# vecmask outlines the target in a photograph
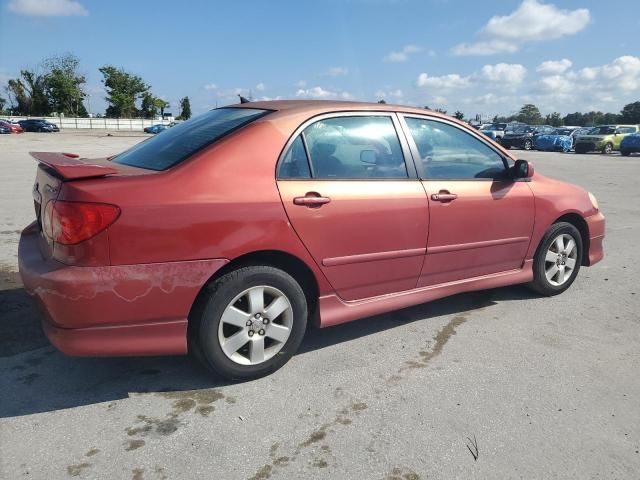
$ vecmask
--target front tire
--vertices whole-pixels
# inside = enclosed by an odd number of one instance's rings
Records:
[[[621,155],[624,156],[630,156],[630,153],[632,152],[625,150],[621,150]]]
[[[579,272],[583,251],[582,237],[576,227],[566,222],[560,222],[551,226],[543,238],[534,257],[533,267],[534,279],[529,285],[536,292],[546,296],[552,296],[562,293],[570,287]]]
[[[524,149],[527,150],[531,150],[533,146],[533,144],[531,140],[527,139],[524,143]]]
[[[214,281],[203,293],[206,297],[200,312],[196,312],[190,342],[197,344],[190,346],[205,365],[218,374],[228,379],[245,380],[265,376],[282,367],[298,349],[306,330],[308,310],[305,294],[299,283],[285,271],[269,266],[247,266],[228,273]]]
[[[613,145],[610,143],[608,143],[603,147],[602,152],[604,154],[608,154],[612,153],[613,149]]]

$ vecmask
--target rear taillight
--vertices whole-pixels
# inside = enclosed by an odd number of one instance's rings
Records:
[[[51,201],[46,205],[43,223],[43,230],[54,242],[67,245],[77,244],[93,237],[113,224],[120,214],[120,210],[117,206],[108,204],[60,201]]]

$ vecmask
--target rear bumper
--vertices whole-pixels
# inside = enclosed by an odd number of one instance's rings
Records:
[[[187,352],[187,318],[197,294],[210,277],[228,261],[223,259],[132,265],[89,267],[68,266],[42,256],[39,246],[39,232],[33,223],[22,232],[19,247],[19,269],[25,289],[35,301],[43,315],[43,328],[51,343],[62,352],[71,355],[105,356],[183,354]]]
[[[590,266],[600,261],[604,258],[603,242],[605,235],[605,217],[600,211],[594,215],[585,218],[589,232],[589,244],[588,261],[587,265]]]

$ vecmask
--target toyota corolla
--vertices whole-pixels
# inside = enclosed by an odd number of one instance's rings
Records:
[[[326,327],[463,292],[526,283],[542,295],[556,295],[570,287],[582,266],[590,266],[603,259],[604,218],[593,195],[581,188],[534,173],[533,164],[519,159],[468,125],[432,111],[391,105],[310,101],[255,102],[216,109],[178,125],[111,158],[87,159],[68,153],[31,153],[39,163],[33,193],[36,220],[21,233],[18,260],[24,285],[42,310],[44,330],[53,345],[66,354],[91,356],[195,354],[212,370],[229,378],[244,379],[269,374],[286,363],[300,345],[308,323]]]

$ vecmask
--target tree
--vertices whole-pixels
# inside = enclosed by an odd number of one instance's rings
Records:
[[[157,112],[157,107],[155,102],[155,98],[150,92],[145,92],[142,97],[142,99],[140,111],[140,115],[144,118],[152,119],[156,116]]]
[[[99,69],[104,77],[103,82],[107,90],[107,97],[105,98],[109,104],[106,113],[106,117],[131,117],[137,114],[136,103],[150,88],[139,76],[127,72],[123,69],[110,65],[106,65]]]
[[[621,122],[633,124],[640,124],[640,100],[632,103],[625,105],[621,112]]]
[[[86,82],[85,77],[78,72],[79,60],[77,57],[71,54],[66,54],[61,56],[50,57],[43,62],[47,72],[44,76],[45,90],[48,101],[51,109],[59,114],[63,114],[69,116],[87,116],[87,112],[84,106],[83,101],[86,96],[83,87]]]
[[[158,97],[154,97],[154,104],[157,109],[160,110],[161,116],[163,119],[164,117],[164,110],[169,107],[169,102],[166,101]]]
[[[520,110],[516,117],[518,121],[531,125],[536,125],[541,124],[543,119],[538,107],[532,104],[525,104]]]
[[[188,120],[191,116],[191,111],[190,100],[188,96],[186,96],[181,99],[179,103],[180,103],[181,112],[179,116],[178,115],[178,119],[183,120]]]
[[[376,103],[381,104],[386,104],[387,102],[383,99],[380,100]]]
[[[558,127],[563,125],[563,121],[562,118],[558,112],[554,112],[546,115],[544,122],[545,124],[553,126]]]
[[[454,113],[454,117],[459,120],[463,120],[464,118],[464,113],[458,110]]]
[[[35,116],[46,116],[51,112],[46,92],[46,85],[45,76],[26,69],[21,71],[19,79],[9,79],[6,89],[10,101],[14,107],[15,113],[20,115]]]
[[[447,114],[447,110],[441,109],[442,108],[437,108],[435,111],[439,113],[446,114]]]
[[[0,96],[0,113],[4,114],[4,108],[7,102],[7,101],[4,97]]]

